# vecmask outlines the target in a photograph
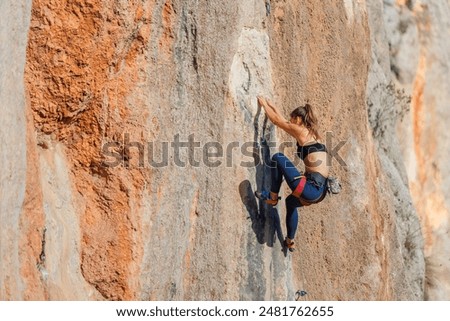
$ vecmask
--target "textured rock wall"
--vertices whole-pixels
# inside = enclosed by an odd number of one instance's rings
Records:
[[[371,28],[371,41],[372,55],[367,87],[367,98],[368,118],[372,135],[375,141],[377,156],[380,160],[381,168],[389,181],[387,189],[389,191],[394,213],[393,218],[395,222],[397,239],[395,247],[399,248],[399,255],[391,257],[391,260],[403,266],[403,271],[393,271],[394,274],[404,273],[404,279],[397,281],[408,283],[412,282],[417,286],[414,290],[417,299],[422,298],[424,285],[423,276],[425,271],[423,252],[423,238],[417,213],[412,201],[410,194],[408,179],[402,155],[402,144],[396,131],[396,126],[405,116],[408,111],[411,100],[410,96],[397,84],[395,76],[392,72],[389,39],[392,35],[385,20],[385,15],[387,4],[381,1],[372,1],[368,3],[369,21]]]
[[[2,38],[17,45],[23,59],[2,57],[11,51],[2,48],[1,79],[2,149],[18,155],[16,159],[2,157],[1,204],[1,299],[272,300],[293,300],[297,290],[307,290],[309,300],[415,300],[424,298],[424,268],[422,232],[410,194],[410,162],[406,171],[401,157],[409,150],[396,150],[396,127],[406,101],[395,74],[407,68],[392,68],[406,61],[392,52],[388,7],[402,8],[411,4],[355,1],[212,1],[150,0],[118,1],[72,0],[60,1],[34,0],[32,8],[3,2],[2,19]],[[274,210],[256,201],[252,192],[270,184],[270,169],[262,163],[269,155],[269,149],[259,144],[261,136],[272,142],[271,154],[285,142],[285,152],[293,158],[293,140],[269,124],[255,102],[258,94],[269,96],[287,114],[293,108],[308,101],[315,106],[323,133],[329,148],[339,153],[333,160],[333,173],[341,178],[344,187],[341,195],[326,198],[321,204],[301,209],[297,237],[298,251],[292,254],[283,253],[281,243],[286,233],[284,203]],[[18,144],[3,143],[10,135]]]
[[[412,97],[409,109],[404,110],[402,119],[397,128],[401,142],[401,150],[405,162],[411,193],[422,224],[422,230],[425,240],[426,276],[425,298],[432,300],[446,300],[450,297],[449,272],[450,267],[449,226],[450,210],[448,198],[450,191],[450,182],[448,176],[449,134],[446,127],[450,114],[450,50],[447,39],[450,35],[450,5],[448,1],[387,1],[385,5],[384,13],[386,24],[387,38],[390,48],[390,63],[395,85]]]
[[[24,71],[27,34],[30,19],[31,1],[0,1],[0,10],[1,14],[0,25],[0,140],[1,147],[0,166],[0,222],[1,226],[0,235],[0,298],[20,299],[25,286],[21,276],[21,262],[25,260],[20,255],[19,249],[21,244],[21,215],[23,211],[22,207],[25,196],[26,185],[27,155],[26,151],[27,145],[26,103],[24,85]]]

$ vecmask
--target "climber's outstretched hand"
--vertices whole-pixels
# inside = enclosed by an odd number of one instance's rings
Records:
[[[281,128],[291,135],[296,137],[296,131],[298,130],[297,126],[292,124],[284,118],[282,114],[278,108],[273,104],[261,95],[260,94],[257,98],[258,104],[263,107],[267,116],[272,123]]]
[[[263,96],[259,96],[258,95],[257,100],[259,104],[260,105],[265,108],[267,106],[267,102],[265,98]]]

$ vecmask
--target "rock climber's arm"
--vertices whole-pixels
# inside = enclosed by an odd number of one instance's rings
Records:
[[[295,125],[286,120],[276,106],[269,102],[265,99],[262,97],[258,97],[258,102],[264,109],[268,118],[273,124],[287,132],[289,134],[295,137],[296,127]]]

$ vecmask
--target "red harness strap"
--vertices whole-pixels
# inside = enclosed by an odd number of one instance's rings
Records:
[[[300,198],[301,195],[304,189],[307,180],[305,176],[301,176],[300,178],[300,182],[299,183],[295,189],[292,193],[292,195],[298,198]]]
[[[293,190],[292,195],[299,199],[300,203],[304,206],[308,206],[312,204],[318,203],[322,201],[326,195],[326,194],[325,190],[324,192],[319,199],[312,201],[307,200],[301,197],[301,195],[305,187],[307,180],[305,176],[301,176],[300,179],[300,181],[298,185],[294,191]]]

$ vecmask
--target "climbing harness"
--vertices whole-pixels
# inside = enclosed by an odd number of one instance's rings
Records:
[[[327,182],[327,187],[328,193],[333,194],[338,194],[341,192],[342,188],[341,184],[338,178],[337,177],[329,176]]]
[[[301,198],[300,197],[303,191],[306,184],[307,180],[306,176],[301,175],[303,176],[298,176],[294,178],[294,180],[299,179],[301,180],[295,189],[291,194],[297,198]]]
[[[337,177],[329,177],[322,183],[326,184],[325,189],[321,196],[315,200],[307,200],[301,196],[307,182],[307,178],[304,174],[300,176],[294,177],[294,180],[300,179],[299,183],[295,189],[292,193],[293,196],[299,199],[301,204],[304,206],[308,206],[312,204],[320,203],[324,199],[327,194],[336,194],[340,193],[341,189],[341,185]],[[314,175],[314,173],[310,173],[311,179]]]

